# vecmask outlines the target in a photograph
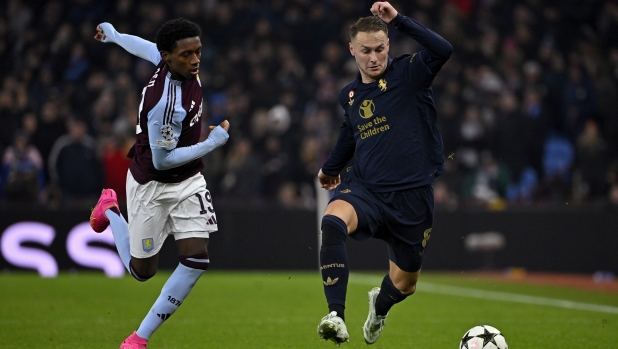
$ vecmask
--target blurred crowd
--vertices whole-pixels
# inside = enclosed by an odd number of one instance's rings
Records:
[[[358,69],[348,50],[348,27],[359,17],[368,15],[372,0],[187,0],[147,1],[55,0],[43,1],[6,0],[0,10],[0,149],[3,161],[0,173],[0,197],[3,204],[35,204],[50,208],[93,206],[102,187],[113,188],[124,199],[126,173],[130,160],[125,155],[133,143],[141,89],[154,71],[152,64],[130,55],[117,45],[94,41],[95,27],[102,22],[111,22],[119,32],[137,35],[152,42],[161,23],[182,16],[201,25],[203,46],[200,73],[204,97],[204,139],[208,127],[228,118],[231,124],[229,143],[204,157],[204,175],[218,203],[315,209],[315,176],[334,144],[343,116],[338,100],[338,90],[355,77]],[[456,50],[433,84],[439,126],[444,141],[447,172],[434,183],[437,206],[446,209],[477,207],[494,209],[540,205],[618,205],[618,0],[419,0],[390,2],[401,12],[415,19],[449,40]],[[390,27],[391,57],[420,50],[417,43]]]

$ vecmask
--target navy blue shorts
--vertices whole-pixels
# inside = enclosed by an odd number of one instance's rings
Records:
[[[391,192],[373,192],[354,182],[350,177],[346,177],[335,190],[336,191],[330,202],[337,200],[343,200],[351,204],[354,208],[358,217],[358,228],[349,236],[357,240],[365,240],[372,237],[383,240],[387,243],[389,258],[401,269],[408,272],[420,271],[427,242],[429,239],[433,222],[434,210],[434,197],[432,185]]]

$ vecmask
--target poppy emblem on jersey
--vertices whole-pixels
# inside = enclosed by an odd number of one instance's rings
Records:
[[[165,140],[170,141],[174,138],[173,134],[173,130],[171,125],[165,125],[161,127],[161,134],[164,138]]]
[[[149,252],[153,249],[154,245],[153,238],[145,238],[147,239],[142,239],[142,243],[143,249],[145,252]]]
[[[354,100],[353,98],[354,94],[354,90],[350,90],[348,94],[349,100],[349,102],[348,102],[350,106],[353,104]]]
[[[360,106],[359,109],[359,113],[362,118],[366,119],[372,117],[374,113],[375,109],[375,105],[373,101],[371,100],[364,100]]]

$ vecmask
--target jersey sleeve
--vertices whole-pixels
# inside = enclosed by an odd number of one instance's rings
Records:
[[[154,167],[158,170],[164,170],[180,166],[203,156],[220,146],[224,145],[229,138],[227,131],[220,126],[218,126],[212,130],[208,137],[205,141],[186,147],[181,147],[168,150],[162,147],[158,147],[152,148],[152,158]]]
[[[169,150],[174,149],[176,146],[182,130],[182,124],[178,122],[174,122],[171,113],[161,105],[156,105],[153,109],[149,111],[147,118],[148,135],[151,149],[155,149],[159,148]]]
[[[398,14],[396,18],[391,22],[397,29],[415,39],[423,48],[422,50],[417,53],[410,55],[408,62],[400,62],[404,64],[407,63],[405,69],[407,78],[414,81],[424,87],[428,87],[437,73],[450,57],[452,53],[453,49],[452,45],[439,35],[425,27],[416,21],[400,14]]]
[[[355,145],[354,132],[348,117],[346,113],[346,118],[341,125],[339,135],[336,142],[327,159],[322,167],[322,172],[327,175],[332,176],[337,176],[355,154]]]
[[[150,61],[155,65],[158,65],[162,58],[155,44],[149,41],[136,36],[118,33],[110,23],[105,22],[100,24],[100,27],[106,37],[102,41],[106,43],[112,42],[117,44],[123,48],[128,52],[143,59]]]

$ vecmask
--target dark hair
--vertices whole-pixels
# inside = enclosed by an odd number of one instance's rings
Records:
[[[369,16],[367,17],[363,17],[359,19],[354,23],[350,27],[350,38],[355,38],[358,32],[364,32],[371,33],[380,31],[384,31],[388,35],[388,25],[377,16]]]
[[[155,39],[158,51],[163,51],[172,52],[177,45],[177,41],[182,40],[187,38],[198,37],[200,36],[201,32],[200,28],[194,23],[183,18],[179,18],[165,22],[158,31]]]

